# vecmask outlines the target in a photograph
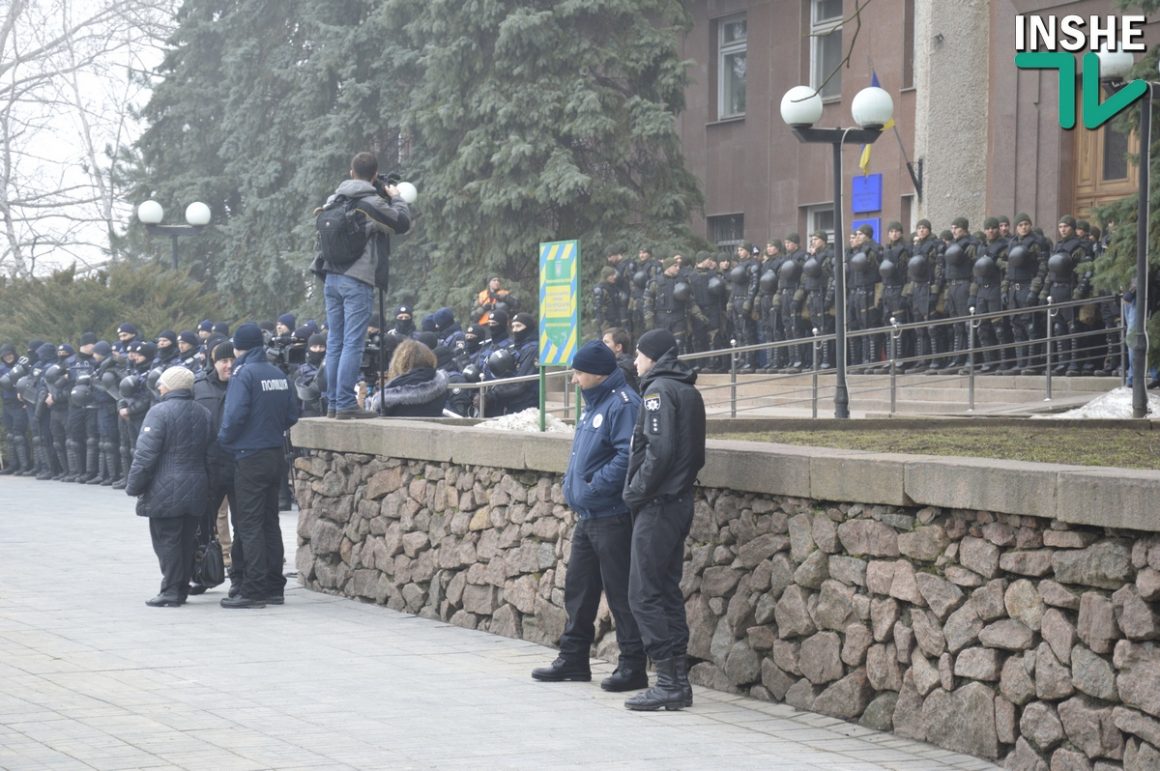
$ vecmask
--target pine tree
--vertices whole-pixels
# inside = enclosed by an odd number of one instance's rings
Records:
[[[684,165],[674,118],[682,108],[686,77],[685,63],[677,58],[676,41],[690,23],[683,4],[656,0],[533,0],[388,0],[389,25],[404,32],[401,42],[391,38],[392,56],[407,87],[404,126],[413,148],[408,168],[421,186],[422,228],[404,250],[399,271],[409,282],[430,273],[419,299],[429,305],[462,302],[496,273],[523,288],[525,299],[536,288],[538,242],[580,238],[588,282],[594,279],[606,248],[616,243],[633,250],[647,243],[666,251],[690,245],[689,215],[701,201],[695,180]]]

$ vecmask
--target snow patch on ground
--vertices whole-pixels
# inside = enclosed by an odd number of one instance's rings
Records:
[[[535,408],[529,408],[521,412],[486,420],[474,426],[481,429],[531,432],[539,432],[539,410]],[[549,413],[546,417],[546,431],[552,433],[573,433],[573,427]]]
[[[1132,389],[1128,387],[1118,387],[1094,399],[1081,407],[1063,412],[1031,416],[1038,419],[1131,419],[1133,415],[1132,404]],[[1148,392],[1148,417],[1153,418],[1160,417],[1160,395]]]

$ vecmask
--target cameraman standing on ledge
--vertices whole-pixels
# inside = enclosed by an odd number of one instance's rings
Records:
[[[369,321],[372,313],[374,290],[377,283],[385,290],[389,252],[389,234],[404,234],[410,227],[409,210],[394,184],[378,176],[378,161],[371,152],[359,152],[351,161],[350,178],[342,182],[327,202],[326,208],[354,199],[364,222],[367,239],[362,254],[347,265],[338,266],[318,255],[312,268],[315,273],[324,276],[324,296],[328,331],[327,348],[329,366],[327,392],[328,416],[340,419],[373,418],[375,413],[358,408],[355,394]]]

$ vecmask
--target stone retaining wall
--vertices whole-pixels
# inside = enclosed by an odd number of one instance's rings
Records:
[[[786,703],[1028,769],[1160,769],[1160,619],[1160,536],[1153,532],[1071,524],[1052,518],[930,505],[853,502],[699,486],[682,583],[691,630],[692,679],[702,685]],[[456,428],[462,442],[445,444],[447,428],[401,424],[374,429],[364,424],[340,436],[324,425],[295,430],[296,445],[320,448],[296,462],[300,511],[297,565],[304,585],[473,628],[554,645],[564,625],[563,581],[573,516],[563,503],[559,470],[567,456],[567,437],[498,437]],[[766,454],[749,447],[743,469],[719,470],[736,446],[710,443],[710,462],[701,480],[711,486],[727,473],[743,473],[751,481],[764,458],[766,486],[802,485]],[[616,653],[609,612],[600,609],[595,655],[611,659]],[[848,455],[845,476],[865,474],[868,461],[889,478],[884,456]],[[1132,477],[1133,495],[1149,495],[1160,475]],[[1054,485],[1065,484],[1066,467],[1042,467]],[[1116,521],[1142,521],[1142,511],[1110,515]],[[842,456],[823,452],[824,466]],[[1049,482],[1024,479],[1038,491]],[[1103,501],[1097,484],[1087,498]],[[1123,500],[1123,479],[1111,486]],[[976,462],[967,478],[981,474]]]

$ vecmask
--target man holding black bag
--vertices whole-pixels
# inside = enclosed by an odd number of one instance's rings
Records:
[[[378,161],[372,153],[360,152],[351,160],[350,179],[343,181],[318,214],[320,251],[310,269],[323,278],[328,334],[327,344],[328,360],[333,363],[327,387],[328,416],[343,419],[372,418],[375,413],[359,409],[355,394],[369,321],[371,317],[375,286],[385,290],[388,282],[389,235],[406,233],[410,226],[409,210],[394,183],[378,175]]]

